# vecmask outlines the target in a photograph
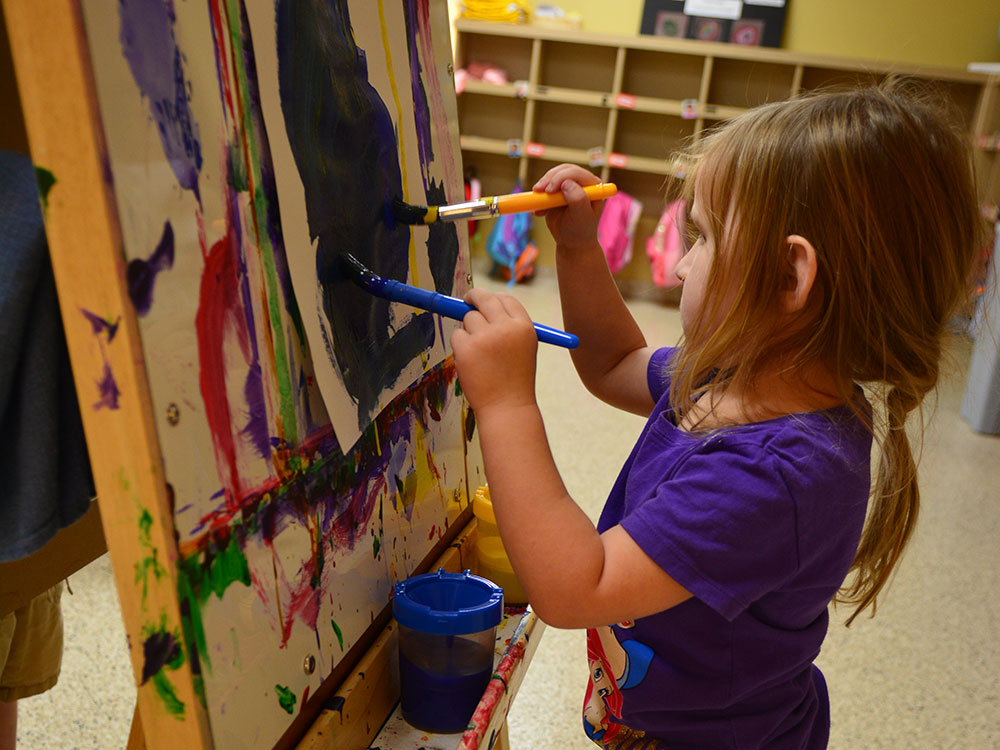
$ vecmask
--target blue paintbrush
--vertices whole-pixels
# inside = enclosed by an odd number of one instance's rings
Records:
[[[457,320],[462,320],[466,314],[475,309],[460,299],[405,284],[401,282],[382,278],[371,271],[352,255],[345,252],[340,255],[341,264],[346,276],[371,294],[395,302],[404,303],[417,308],[427,310]],[[571,349],[576,348],[579,343],[578,336],[537,323],[533,323],[539,341]]]

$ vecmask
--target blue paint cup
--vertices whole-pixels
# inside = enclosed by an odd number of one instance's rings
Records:
[[[440,569],[435,573],[414,576],[394,586],[393,614],[399,626],[399,658],[401,685],[401,706],[404,719],[413,726],[426,731],[448,733],[464,731],[493,673],[493,658],[496,629],[503,615],[503,590],[492,582],[466,571],[462,574],[452,574]]]

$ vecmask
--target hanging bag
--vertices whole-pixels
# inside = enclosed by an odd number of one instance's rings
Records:
[[[647,238],[646,251],[650,264],[654,285],[663,288],[672,288],[682,283],[673,271],[683,254],[683,242],[685,207],[684,200],[676,200],[666,206],[652,235]]]

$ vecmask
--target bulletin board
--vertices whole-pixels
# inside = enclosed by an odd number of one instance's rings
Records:
[[[67,337],[139,694],[139,707],[148,747],[270,748],[313,706],[322,684],[385,617],[393,583],[417,571],[469,515],[470,489],[485,483],[473,416],[462,394],[447,344],[454,322],[368,296],[338,272],[338,255],[347,250],[380,275],[460,297],[471,284],[466,234],[452,225],[412,228],[394,223],[387,207],[393,198],[424,205],[458,201],[464,197],[446,0],[119,0],[47,0],[31,4],[3,0],[31,149],[44,180],[43,205]]]
[[[645,0],[639,33],[645,34],[756,46],[781,47],[787,0]]]

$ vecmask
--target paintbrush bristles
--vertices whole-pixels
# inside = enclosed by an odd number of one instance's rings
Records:
[[[368,288],[374,279],[378,277],[349,252],[344,252],[339,255],[340,265],[345,277],[364,288]]]
[[[437,207],[416,206],[406,203],[399,199],[394,199],[391,206],[392,214],[395,220],[401,224],[410,225],[419,225],[432,223],[437,220]],[[433,209],[433,216],[431,216],[431,209]]]

